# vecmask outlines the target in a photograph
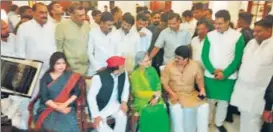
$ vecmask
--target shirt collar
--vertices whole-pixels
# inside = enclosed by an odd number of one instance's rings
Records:
[[[181,25],[180,23],[179,28],[177,32],[183,32],[184,30],[182,26]],[[174,31],[169,27],[168,27],[170,32],[176,32]]]
[[[273,43],[273,36],[271,36],[271,37],[267,39],[262,41],[261,46],[263,44],[270,43],[272,41]]]
[[[29,21],[32,21],[32,23],[39,27],[43,28],[44,27],[48,24],[49,20],[47,20],[47,21],[42,27],[35,19],[33,19]]]
[[[227,30],[223,32],[222,33],[217,31],[219,34],[224,35],[228,33],[232,28],[230,27],[229,26],[228,30]]]

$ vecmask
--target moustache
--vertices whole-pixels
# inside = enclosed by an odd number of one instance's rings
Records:
[[[7,34],[1,34],[1,38],[8,38],[9,37],[9,33]]]
[[[49,18],[45,17],[40,18],[42,19],[46,19],[47,20]]]
[[[123,31],[127,33],[129,32],[129,30],[124,28],[122,28]]]

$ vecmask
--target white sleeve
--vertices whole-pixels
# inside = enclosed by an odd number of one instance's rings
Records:
[[[147,53],[151,45],[152,41],[152,32],[147,29],[148,34],[147,39],[148,37],[148,43],[146,51]]]
[[[88,105],[91,113],[92,118],[94,118],[100,116],[100,114],[97,103],[96,97],[101,87],[101,81],[99,76],[97,75],[96,75],[92,78],[92,82],[89,90],[87,96]]]
[[[129,95],[130,89],[130,85],[128,77],[128,74],[129,73],[125,72],[125,79],[124,86],[121,99],[123,100],[121,101],[128,102]]]
[[[25,25],[20,25],[22,26],[19,26],[16,37],[15,46],[15,48],[16,56],[21,58],[25,58],[26,56],[26,46],[27,46],[26,42],[25,38],[26,39],[24,31],[25,28],[23,26]]]
[[[95,71],[99,70],[100,68],[98,63],[95,59],[94,55],[95,53],[94,52],[95,48],[94,50],[95,44],[93,36],[92,38],[92,34],[90,31],[89,35],[88,46],[88,55],[90,63],[90,64]]]
[[[141,41],[142,43],[141,39],[142,39],[139,35],[135,38],[137,39],[136,42],[135,48],[134,52],[135,50],[134,56],[137,52],[142,51],[142,47],[141,49],[142,45]]]

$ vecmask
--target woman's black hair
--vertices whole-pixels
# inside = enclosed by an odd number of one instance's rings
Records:
[[[68,63],[64,53],[60,52],[56,52],[52,54],[50,58],[50,63],[49,64],[50,68],[49,68],[48,72],[53,72],[54,70],[54,66],[59,59],[64,59],[65,62],[68,67]]]

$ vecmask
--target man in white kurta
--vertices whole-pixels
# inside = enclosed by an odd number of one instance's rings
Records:
[[[18,57],[20,57],[33,60],[38,60],[43,62],[43,65],[40,74],[40,78],[45,72],[45,71],[49,69],[49,60],[51,55],[56,51],[55,34],[55,28],[54,24],[48,21],[47,22],[48,11],[46,5],[42,4],[43,3],[40,3],[36,4],[36,10],[33,10],[34,16],[33,14],[33,19],[24,23],[19,27],[16,38],[16,52]],[[37,86],[34,91],[34,95],[40,90]],[[38,82],[37,85],[38,86]]]
[[[131,14],[127,14],[125,13],[123,17],[123,22],[122,20],[121,28],[115,31],[114,30],[113,39],[115,45],[116,43],[117,49],[117,54],[126,58],[125,69],[130,73],[132,72],[135,66],[135,62],[134,59],[135,55],[139,50],[140,52],[139,45],[141,44],[140,37],[139,33],[134,30],[131,30],[132,25],[134,25],[134,18]]]
[[[94,124],[95,129],[99,132],[125,132],[127,121],[127,115],[128,108],[127,103],[129,96],[129,84],[128,73],[124,71],[125,58],[117,56],[114,56],[107,59],[107,69],[101,71],[93,77],[91,86],[89,91],[87,95],[87,99],[89,107],[91,114],[92,121]],[[107,123],[107,118],[110,116],[115,118],[115,126],[113,129],[109,127]]]
[[[193,34],[194,35],[196,28],[197,20],[193,18],[192,11],[188,10],[187,10],[182,13],[183,19],[183,23],[181,23],[181,25],[182,29],[183,29],[189,32],[192,38]]]
[[[8,56],[16,57],[15,56],[15,36],[14,34],[9,32],[8,24],[5,21],[1,20],[1,55]]]
[[[91,22],[91,17],[90,20],[90,25],[91,29],[93,29],[100,26],[99,23],[100,23],[100,19],[102,14],[100,10],[94,10],[93,12],[92,10],[91,16],[93,20]]]
[[[63,8],[58,2],[51,2],[48,6],[49,13],[48,20],[51,21],[53,22],[51,23],[57,24],[61,22],[61,21],[65,19],[62,17],[63,13],[64,13]]]
[[[93,28],[89,33],[88,48],[88,55],[90,63],[88,74],[90,76],[94,75],[96,72],[107,66],[106,60],[110,57],[115,55],[116,53],[116,47],[114,43],[112,41],[113,32],[112,31],[113,23],[113,19],[112,14],[108,12],[103,12],[105,13],[102,13],[100,26],[98,27]],[[93,10],[92,14],[94,12]]]
[[[261,127],[261,116],[263,112],[265,105],[264,97],[265,91],[268,85],[273,74],[273,47],[272,26],[272,22],[265,20],[261,20],[255,23],[254,32],[254,38],[248,43],[246,48],[244,49],[244,53],[238,77],[231,100],[231,104],[238,107],[241,113],[240,132],[256,132],[260,131]]]
[[[227,108],[229,103],[235,82],[237,78],[238,70],[241,62],[244,46],[244,41],[241,33],[236,31],[229,26],[230,22],[230,13],[226,10],[219,10],[215,15],[216,19],[215,24],[216,22],[216,30],[212,31],[208,33],[206,39],[205,37],[204,44],[202,50],[202,61],[204,65],[205,71],[205,82],[206,94],[209,100],[211,110],[209,111],[212,118],[213,112],[212,114],[216,101],[217,103],[215,121],[214,123],[220,132],[225,132],[227,131],[224,126],[224,121],[226,117],[227,112]]]
[[[33,11],[33,19],[24,23],[19,27],[16,38],[16,53],[17,57],[25,58],[27,59],[34,60],[38,60],[43,62],[43,65],[40,72],[40,77],[39,75],[40,79],[44,73],[49,69],[49,61],[50,57],[56,50],[55,37],[54,39],[55,28],[54,24],[47,21],[48,11],[46,6],[42,3],[38,3],[34,5],[35,7]],[[27,127],[28,113],[23,111],[27,111],[27,107],[23,109],[17,110],[20,112],[24,112],[14,120],[14,125],[21,129],[27,129]],[[32,94],[32,99],[36,97],[38,93],[39,89],[39,78],[36,83],[35,88]],[[19,102],[22,103],[28,104],[28,102]]]
[[[8,16],[9,26],[11,30],[12,32],[16,26],[19,22],[21,18],[19,14],[18,13],[18,9],[19,9],[17,5],[12,5],[8,8],[10,8],[8,14],[7,13]]]
[[[206,20],[202,20],[197,23],[197,32],[198,36],[194,37],[192,40],[191,44],[192,52],[192,56],[193,60],[195,60],[201,63],[202,64],[201,54],[203,46],[205,36],[206,36],[209,30],[208,23]]]
[[[134,31],[139,33],[141,40],[139,41],[141,41],[138,49],[141,51],[143,51],[147,52],[151,44],[152,38],[152,32],[148,29],[146,28],[146,24],[148,21],[148,17],[143,13],[139,13],[136,18],[137,19],[136,22],[135,26],[133,26],[131,30],[135,30]]]

